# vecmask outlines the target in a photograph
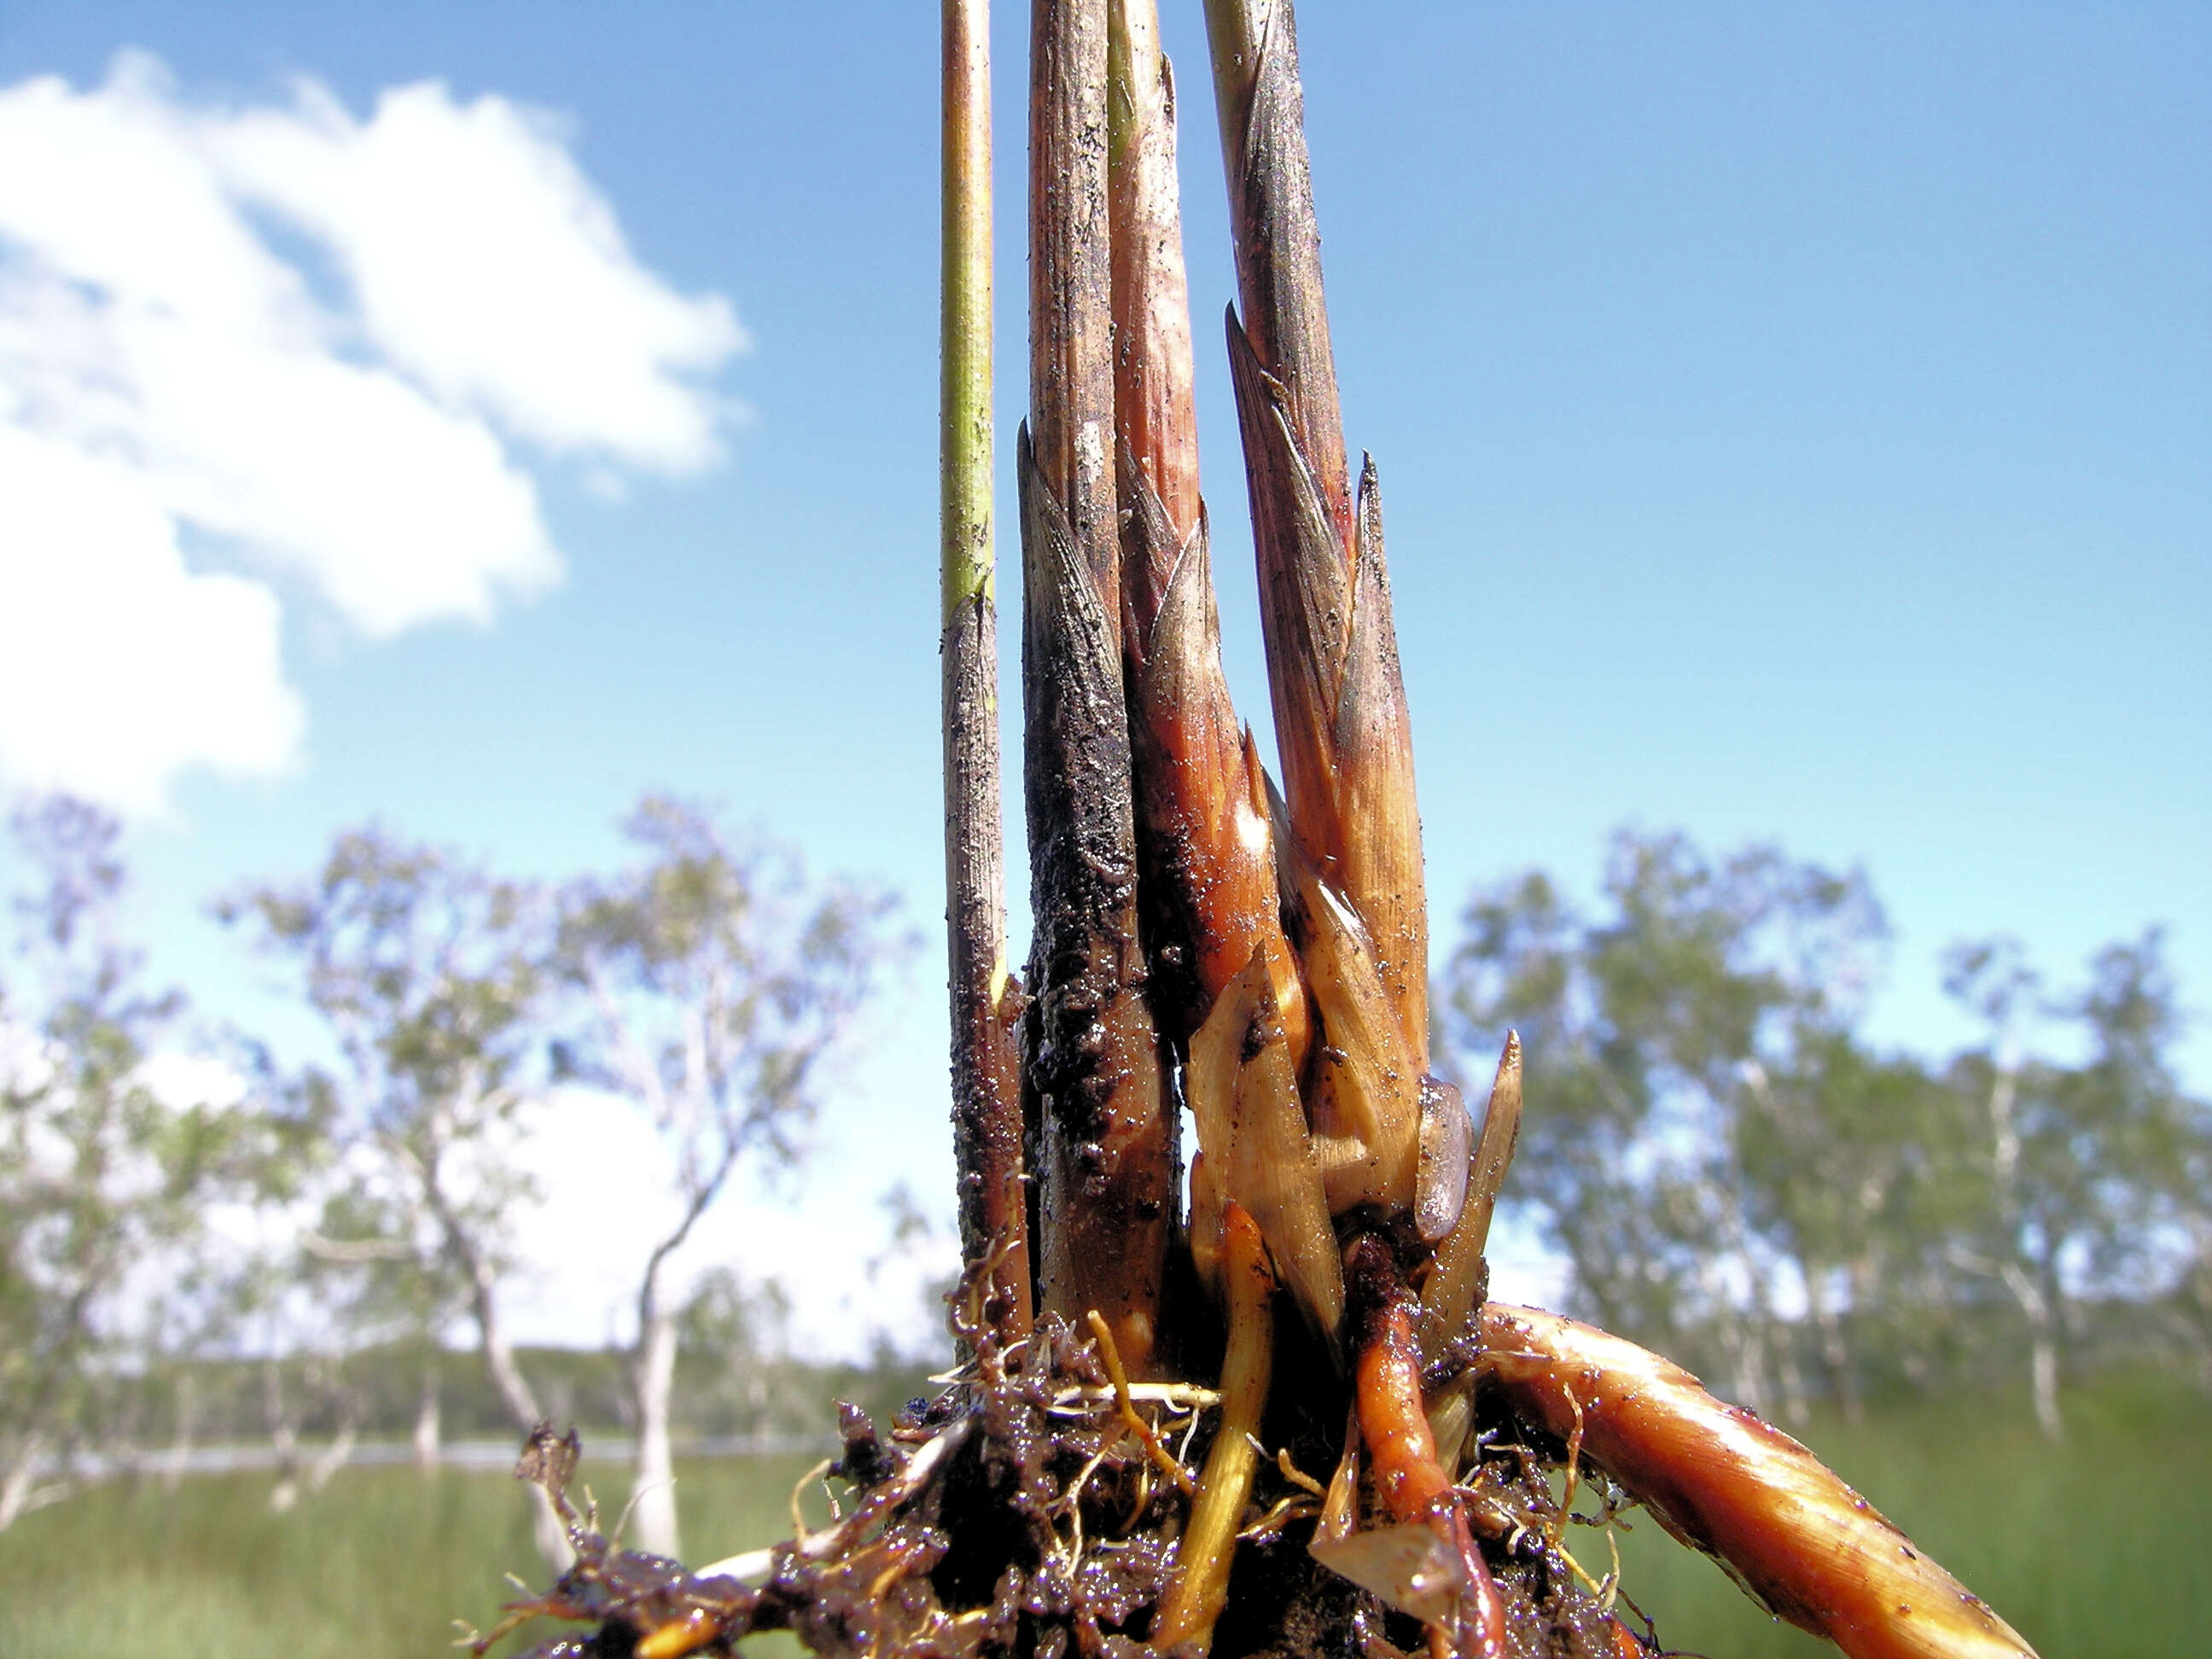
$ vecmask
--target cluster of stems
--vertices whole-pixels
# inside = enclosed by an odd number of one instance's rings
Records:
[[[1858,1558],[1750,1537],[1778,1513],[1759,1483],[1791,1462],[1780,1454],[1687,1480],[1722,1411],[1686,1378],[1650,1373],[1649,1395],[1680,1405],[1657,1441],[1571,1379],[1634,1367],[1578,1326],[1485,1326],[1485,1242],[1521,1111],[1521,1051],[1509,1040],[1478,1132],[1453,1085],[1431,1074],[1423,865],[1408,712],[1398,660],[1375,465],[1349,465],[1329,339],[1290,0],[1205,0],[1239,293],[1225,325],[1249,495],[1281,785],[1279,792],[1224,681],[1196,434],[1192,340],[1176,175],[1176,89],[1152,0],[1032,0],[1029,127],[1029,412],[1015,445],[1021,520],[1024,769],[1035,939],[1022,984],[1007,969],[1002,903],[991,559],[989,145],[984,0],[945,0],[945,723],[956,1117],[964,1249],[988,1273],[997,1340],[1017,1344],[1043,1314],[1095,1332],[1113,1364],[1141,1381],[1219,1355],[1224,1418],[1198,1483],[1153,1642],[1206,1644],[1223,1599],[1286,1315],[1328,1358],[1352,1422],[1317,1522],[1314,1557],[1423,1619],[1435,1653],[1503,1654],[1507,1613],[1478,1540],[1483,1513],[1463,1484],[1478,1382],[1504,1389],[1530,1418],[1578,1441],[1587,1416],[1619,1468],[1677,1498],[1685,1537],[1754,1560],[1762,1594],[1809,1627],[1836,1636],[1853,1620],[1833,1616],[1823,1573],[1869,1579]],[[1791,1488],[1871,1515],[1822,1470]],[[1182,1181],[1178,1105],[1188,1105],[1198,1142]],[[2026,1650],[1976,1603],[1992,1652]],[[1880,1555],[1887,1533],[1851,1547]]]
[[[1177,197],[1175,82],[1150,0],[1034,0],[1030,97],[1030,403],[1016,447],[1023,566],[1024,758],[1035,936],[1024,988],[1005,969],[994,823],[988,500],[988,209],[980,7],[947,4],[945,701],[957,1106],[964,1243],[998,1267],[994,1306],[1006,1340],[1041,1312],[1096,1325],[1133,1376],[1164,1376],[1192,1346],[1169,1327],[1177,1311],[1225,1319],[1237,1399],[1254,1427],[1266,1399],[1277,1287],[1353,1380],[1365,1442],[1427,1468],[1394,1518],[1437,1529],[1475,1588],[1486,1580],[1423,1417],[1416,1327],[1462,1328],[1476,1300],[1482,1241],[1462,1226],[1471,1135],[1456,1091],[1429,1073],[1425,918],[1408,720],[1397,660],[1373,465],[1350,483],[1326,321],[1289,8],[1231,0],[1207,8],[1243,314],[1228,317],[1284,783],[1279,795],[1226,688],[1200,477],[1192,342]],[[1253,1471],[1231,1435],[1206,1471],[1187,1555],[1226,1561]],[[1180,1577],[1163,1627],[1204,1641],[1225,1578]],[[1197,1127],[1185,1206],[1177,1140],[1178,1100]],[[1211,1297],[1175,1304],[1170,1281],[1184,1261]],[[1347,1298],[1346,1259],[1367,1267]]]
[[[1177,200],[1175,83],[1149,0],[1035,0],[1030,94],[1030,410],[1015,446],[1021,516],[1024,787],[1035,933],[1024,989],[1006,973],[993,827],[992,706],[979,658],[990,641],[987,464],[988,405],[951,331],[988,350],[975,262],[988,230],[974,166],[988,147],[962,120],[983,105],[972,51],[981,36],[975,7],[951,6],[947,65],[969,76],[948,104],[948,143],[964,136],[967,172],[947,179],[948,283],[945,697],[957,1064],[967,1247],[1005,1261],[1004,1317],[1101,1313],[1134,1375],[1171,1362],[1162,1348],[1170,1263],[1184,1248],[1216,1288],[1228,1204],[1257,1224],[1282,1281],[1322,1335],[1342,1335],[1342,1247],[1354,1226],[1451,1239],[1466,1188],[1468,1127],[1455,1091],[1429,1073],[1425,915],[1408,719],[1397,659],[1374,465],[1351,484],[1338,417],[1288,7],[1228,1],[1208,7],[1244,316],[1229,319],[1283,782],[1279,794],[1226,688],[1198,460],[1192,342]],[[1187,1216],[1178,1185],[1177,1097],[1197,1124]]]

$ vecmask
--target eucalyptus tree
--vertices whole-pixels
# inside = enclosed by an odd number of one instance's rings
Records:
[[[2212,1113],[2181,1091],[2170,1057],[2182,1021],[2160,933],[2153,929],[2135,941],[2107,945],[2092,961],[2087,985],[2072,996],[2051,997],[2016,939],[2000,938],[1955,946],[1947,958],[1946,990],[1984,1024],[1988,1041],[1955,1060],[1950,1079],[1960,1121],[1963,1183],[1971,1195],[1954,1261],[2002,1285],[2025,1324],[2030,1385],[2039,1426],[2053,1440],[2063,1432],[2059,1395],[2075,1287],[2129,1291],[2150,1302],[2175,1235],[2190,1242],[2176,1302],[2188,1310],[2207,1235]],[[2053,1020],[2076,1027],[2087,1054],[2071,1066],[2034,1052],[2029,1041],[2038,1025]]]
[[[473,1287],[467,1275],[419,1224],[420,1200],[396,1184],[362,1179],[357,1172],[325,1195],[315,1226],[300,1231],[295,1258],[295,1279],[356,1344],[389,1343],[412,1352],[417,1370],[416,1409],[411,1439],[415,1463],[423,1473],[435,1470],[441,1455],[445,1334],[469,1318]]]
[[[222,899],[216,914],[296,974],[307,1002],[322,1019],[330,1052],[273,1080],[270,1096],[325,1126],[331,1174],[320,1223],[301,1238],[311,1258],[373,1274],[360,1307],[389,1313],[397,1297],[428,1319],[457,1304],[472,1327],[485,1372],[518,1432],[527,1432],[542,1415],[538,1398],[516,1361],[501,1308],[503,1288],[514,1267],[514,1220],[538,1188],[523,1155],[523,1109],[544,1083],[544,1000],[549,911],[541,892],[457,856],[370,827],[340,834],[319,873],[305,882],[262,886]],[[555,1558],[567,1547],[541,1505],[539,1542]]]
[[[2172,1052],[2186,1024],[2177,986],[2166,963],[2162,930],[2152,928],[2130,941],[2109,943],[2091,959],[2087,982],[2061,1010],[2083,1029],[2088,1051],[2070,1086],[2077,1144],[2087,1146],[2101,1166],[2087,1215],[2081,1251],[2092,1284],[2149,1304],[2178,1292],[2182,1306],[2203,1307],[2208,1231],[2212,1231],[2212,1104],[2184,1091]]]
[[[1752,1221],[1796,1268],[1812,1343],[1828,1393],[1851,1421],[1862,1418],[1866,1376],[1875,1354],[1919,1354],[1948,1322],[1948,1306],[1915,1296],[1940,1256],[1946,1215],[1942,1204],[1941,1084],[1917,1056],[1875,1053],[1849,1030],[1832,1027],[1802,1033],[1783,1058],[1747,1063],[1747,1093],[1737,1104],[1735,1131]]]
[[[1820,1217],[1825,1186],[1849,1185],[1856,1204],[1881,1206],[1881,1133],[1854,1117],[1830,1087],[1863,1062],[1847,1053],[1849,1022],[1879,963],[1885,924],[1863,875],[1838,875],[1757,847],[1714,860],[1680,836],[1616,836],[1603,879],[1606,913],[1583,917],[1546,877],[1530,873],[1475,896],[1450,970],[1452,1029],[1462,1054],[1489,1053],[1509,1020],[1521,1030],[1529,1092],[1545,1109],[1526,1120],[1517,1164],[1521,1190],[1572,1267],[1575,1297],[1609,1328],[1676,1343],[1700,1329],[1718,1334],[1740,1397],[1762,1408],[1778,1382],[1786,1401],[1802,1395],[1773,1316],[1780,1273],[1827,1279],[1863,1219]]]
[[[32,881],[13,901],[18,930],[11,970],[0,988],[0,1528],[68,1489],[71,1453],[98,1441],[103,1379],[191,1292],[189,1249],[203,1235],[204,1205],[239,1176],[248,1139],[244,1115],[228,1104],[185,1098],[161,1084],[149,1061],[183,1012],[180,994],[144,987],[140,955],[120,940],[118,905],[125,884],[117,821],[95,807],[66,797],[27,801],[11,816],[12,840]]]
[[[658,1142],[667,1184],[649,1197],[653,1242],[638,1269],[630,1381],[637,1433],[631,1528],[646,1548],[672,1556],[678,1546],[669,1421],[682,1308],[670,1285],[670,1262],[747,1164],[764,1170],[788,1167],[802,1157],[835,1054],[846,1040],[893,939],[885,928],[889,900],[847,883],[811,888],[783,854],[738,844],[701,807],[649,795],[624,822],[642,861],[611,878],[578,880],[562,894],[552,969],[574,998],[557,1061],[565,1076],[606,1089],[640,1115]]]

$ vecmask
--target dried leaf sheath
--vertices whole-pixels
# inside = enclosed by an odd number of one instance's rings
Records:
[[[992,507],[992,257],[988,8],[983,0],[945,0],[944,27],[941,458],[942,715],[955,1142],[963,1253],[971,1263],[1003,1247],[1000,1278],[1007,1288],[1005,1328],[1012,1337],[1030,1328],[1031,1285],[1022,1174],[1021,1088],[1015,1031],[1020,994],[1006,963]]]
[[[1203,521],[1182,548],[1149,635],[1128,653],[1129,701],[1148,937],[1154,947],[1155,1004],[1176,1038],[1188,1041],[1222,991],[1259,951],[1267,963],[1295,1065],[1302,1067],[1310,1037],[1306,998],[1282,927],[1275,859],[1261,762],[1246,731],[1238,723],[1221,668],[1218,623]],[[1140,542],[1168,532],[1157,498],[1139,476],[1132,520]]]
[[[1293,428],[1285,387],[1263,368],[1231,312],[1224,319],[1246,468],[1260,587],[1260,604],[1285,789],[1295,828],[1313,859],[1332,864],[1337,836],[1334,808],[1336,709],[1353,606],[1350,568],[1336,536],[1327,501]]]
[[[1360,477],[1352,623],[1336,705],[1334,733],[1337,881],[1369,928],[1384,982],[1423,1071],[1428,1068],[1430,1048],[1427,971],[1428,932],[1421,830],[1416,798],[1411,727],[1401,670],[1383,544],[1379,483],[1374,462],[1367,458]]]

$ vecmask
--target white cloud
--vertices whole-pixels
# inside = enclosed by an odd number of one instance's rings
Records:
[[[501,604],[556,584],[562,567],[517,443],[574,459],[592,489],[620,488],[623,468],[684,473],[713,464],[727,409],[708,379],[744,341],[724,299],[679,295],[638,263],[550,122],[494,95],[461,105],[436,83],[386,90],[366,122],[309,81],[283,106],[221,110],[186,103],[151,58],[126,53],[101,88],[81,93],[50,76],[0,90],[0,769],[10,781],[146,809],[185,769],[267,774],[295,756],[305,720],[280,664],[276,576],[290,577],[371,640],[441,619],[489,623]],[[194,535],[225,549],[246,575],[193,568]]]
[[[249,113],[218,131],[214,146],[235,187],[321,238],[338,256],[358,296],[363,328],[380,350],[447,401],[486,410],[522,434],[551,447],[678,472],[717,459],[715,408],[671,372],[712,370],[744,341],[726,301],[677,295],[633,262],[614,221],[544,120],[495,97],[458,106],[441,87],[423,84],[386,92],[365,126],[310,84],[295,112]]]
[[[163,781],[193,763],[237,775],[280,768],[292,752],[303,723],[298,699],[284,684],[278,662],[278,604],[267,586],[234,575],[190,574],[178,548],[176,523],[129,468],[107,465],[73,447],[0,422],[0,774],[35,787],[64,787],[131,811],[157,808]]]

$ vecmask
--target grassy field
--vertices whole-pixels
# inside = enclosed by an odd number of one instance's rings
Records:
[[[267,1474],[188,1478],[174,1490],[113,1484],[29,1516],[0,1538],[0,1656],[12,1659],[83,1659],[109,1653],[147,1659],[415,1659],[452,1651],[455,1618],[488,1627],[513,1591],[501,1576],[508,1570],[540,1583],[525,1492],[498,1473],[448,1470],[427,1480],[407,1468],[342,1471],[323,1492],[282,1516],[269,1512]],[[683,1520],[701,1559],[788,1534],[788,1495],[808,1458],[718,1461],[678,1469]],[[624,1468],[586,1462],[580,1479],[618,1505],[628,1487]],[[519,1632],[500,1651],[517,1652],[554,1632],[550,1624]]]
[[[0,1539],[0,1656],[21,1659],[129,1653],[136,1659],[390,1659],[448,1651],[454,1617],[487,1624],[505,1594],[502,1570],[535,1576],[522,1494],[503,1476],[451,1471],[427,1481],[406,1468],[348,1471],[288,1516],[268,1513],[266,1476],[198,1477],[178,1487],[110,1486],[27,1517]],[[1920,1408],[1860,1429],[1817,1423],[1805,1437],[1844,1474],[2022,1630],[2045,1655],[2115,1659],[2204,1651],[2212,1621],[2212,1414],[2201,1397],[2154,1380],[2069,1396],[2069,1442],[2049,1449],[2012,1402],[1960,1402]],[[1648,1521],[1622,1540],[1626,1585],[1673,1649],[1733,1659],[1813,1655],[1827,1650],[1758,1613],[1711,1565],[1677,1548]],[[734,1551],[788,1532],[787,1497],[805,1458],[706,1463],[681,1470],[678,1492],[694,1558]],[[610,1498],[625,1490],[620,1469],[586,1464],[584,1477]],[[1581,1559],[1601,1570],[1607,1558],[1601,1538],[1578,1532]],[[509,1650],[549,1632],[523,1632]]]

